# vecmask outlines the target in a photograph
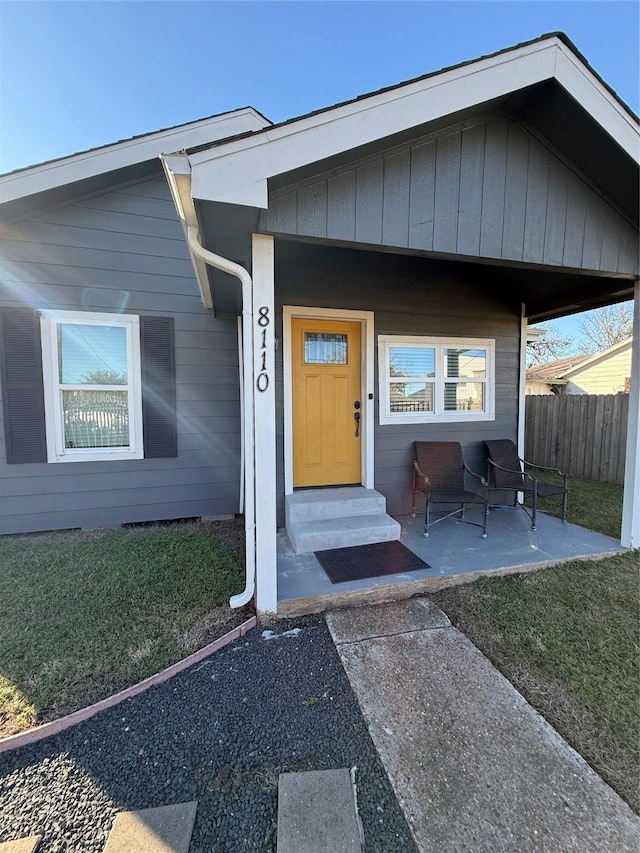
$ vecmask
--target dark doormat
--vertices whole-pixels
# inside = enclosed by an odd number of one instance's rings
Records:
[[[399,541],[394,541],[320,551],[314,553],[333,584],[338,583],[418,570],[431,567]]]

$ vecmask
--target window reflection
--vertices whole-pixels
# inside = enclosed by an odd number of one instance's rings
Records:
[[[347,350],[347,334],[334,334],[310,332],[305,332],[304,343],[304,364],[347,364],[348,351]]]

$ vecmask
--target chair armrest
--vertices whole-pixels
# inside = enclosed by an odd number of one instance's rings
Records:
[[[423,479],[426,485],[431,486],[431,482],[428,476],[424,474],[420,468],[417,461],[414,459],[413,466],[414,464],[415,474]]]
[[[536,482],[535,478],[530,475],[525,471],[507,468],[496,463],[489,458],[487,461],[489,465],[507,473],[515,474]],[[498,487],[501,488],[512,488],[517,489],[516,485],[512,487]]]
[[[466,462],[463,462],[464,467],[465,471],[480,480],[482,486],[488,488],[488,483],[484,476],[472,470]]]
[[[524,459],[521,459],[522,462],[529,467],[538,470],[546,471],[554,473],[567,478],[568,475],[560,470],[555,468],[533,464]]]

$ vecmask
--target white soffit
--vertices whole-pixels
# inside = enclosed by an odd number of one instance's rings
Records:
[[[553,77],[577,100],[627,153],[638,163],[640,152],[640,135],[637,122],[599,80],[559,38],[553,37],[532,43],[339,106],[261,132],[252,137],[231,141],[190,155],[194,198],[266,208],[268,204],[267,182],[269,178],[414,127],[507,95]]]
[[[230,112],[109,145],[4,175],[0,179],[0,203],[4,203],[86,179],[157,158],[164,151],[177,151],[195,147],[240,134],[257,131],[271,124],[251,107]]]

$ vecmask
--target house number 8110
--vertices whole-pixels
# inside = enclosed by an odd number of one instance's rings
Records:
[[[266,351],[267,347],[266,340],[266,327],[268,327],[270,322],[269,315],[269,308],[266,306],[261,306],[258,310],[258,314],[257,323],[262,329],[260,352],[261,358],[261,369],[256,380],[257,391],[262,392],[266,391],[269,385],[269,377],[266,368]]]

